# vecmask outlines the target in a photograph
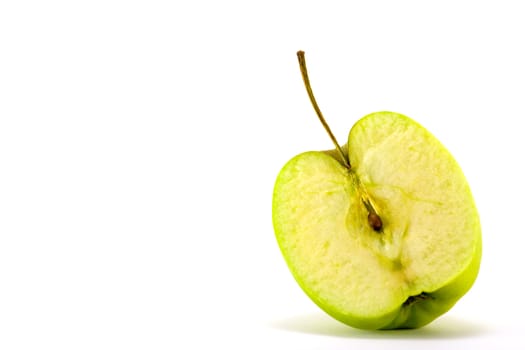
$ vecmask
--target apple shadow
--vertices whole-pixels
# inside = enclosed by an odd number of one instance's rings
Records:
[[[272,328],[285,331],[335,337],[348,338],[381,339],[432,339],[437,340],[441,339],[445,340],[449,339],[475,337],[486,335],[491,332],[488,326],[470,321],[460,319],[445,315],[426,326],[418,329],[389,330],[373,331],[355,329],[341,323],[323,314],[309,314],[275,321],[268,325]]]

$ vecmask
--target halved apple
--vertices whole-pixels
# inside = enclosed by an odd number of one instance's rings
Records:
[[[353,126],[350,132],[347,145],[339,147],[320,113],[310,88],[303,53],[299,52],[299,59],[309,95],[316,110],[336,146],[336,150],[321,152],[306,152],[291,159],[280,172],[275,184],[273,202],[273,223],[278,244],[293,275],[306,294],[320,307],[333,317],[353,327],[371,329],[416,328],[427,324],[450,309],[472,286],[479,270],[481,255],[481,232],[479,216],[466,179],[453,157],[433,135],[411,118],[392,112],[377,112],[364,117]]]

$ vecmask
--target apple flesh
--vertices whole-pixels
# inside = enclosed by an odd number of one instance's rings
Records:
[[[347,146],[329,152],[306,152],[291,159],[280,172],[275,183],[273,199],[273,223],[277,240],[288,266],[301,288],[319,307],[338,320],[351,326],[366,329],[418,328],[427,324],[450,309],[472,286],[479,270],[481,255],[481,230],[479,216],[465,176],[451,154],[430,132],[410,118],[393,112],[377,112],[362,118],[350,130]]]

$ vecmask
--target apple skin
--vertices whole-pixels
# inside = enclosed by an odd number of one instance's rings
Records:
[[[438,289],[425,291],[421,295],[410,296],[402,303],[390,309],[386,310],[383,314],[370,317],[366,315],[357,315],[347,312],[343,312],[329,303],[312,291],[305,281],[305,277],[298,273],[297,263],[292,260],[284,242],[287,234],[282,215],[280,209],[286,199],[282,194],[288,180],[282,175],[287,168],[305,156],[312,155],[323,158],[327,157],[342,165],[341,161],[337,159],[338,153],[332,150],[323,152],[306,152],[291,159],[281,170],[274,187],[273,220],[275,234],[285,260],[292,274],[299,285],[315,304],[334,318],[352,327],[363,329],[395,329],[418,328],[426,325],[445,313],[452,308],[455,304],[472,286],[478,274],[480,266],[482,249],[481,230],[476,211],[470,228],[476,238],[470,262],[466,263],[462,269],[442,282]],[[364,117],[357,124],[368,118],[379,119],[385,117],[386,122],[397,119],[412,123],[426,132],[425,137],[434,137],[425,129],[412,119],[400,114],[389,112],[377,112]],[[352,151],[346,144],[343,149],[351,155]],[[448,153],[440,143],[439,145]]]

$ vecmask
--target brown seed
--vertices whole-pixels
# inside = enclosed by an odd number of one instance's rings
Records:
[[[382,222],[380,218],[376,213],[372,212],[370,212],[368,216],[368,222],[374,231],[378,232],[381,230],[382,226]]]

